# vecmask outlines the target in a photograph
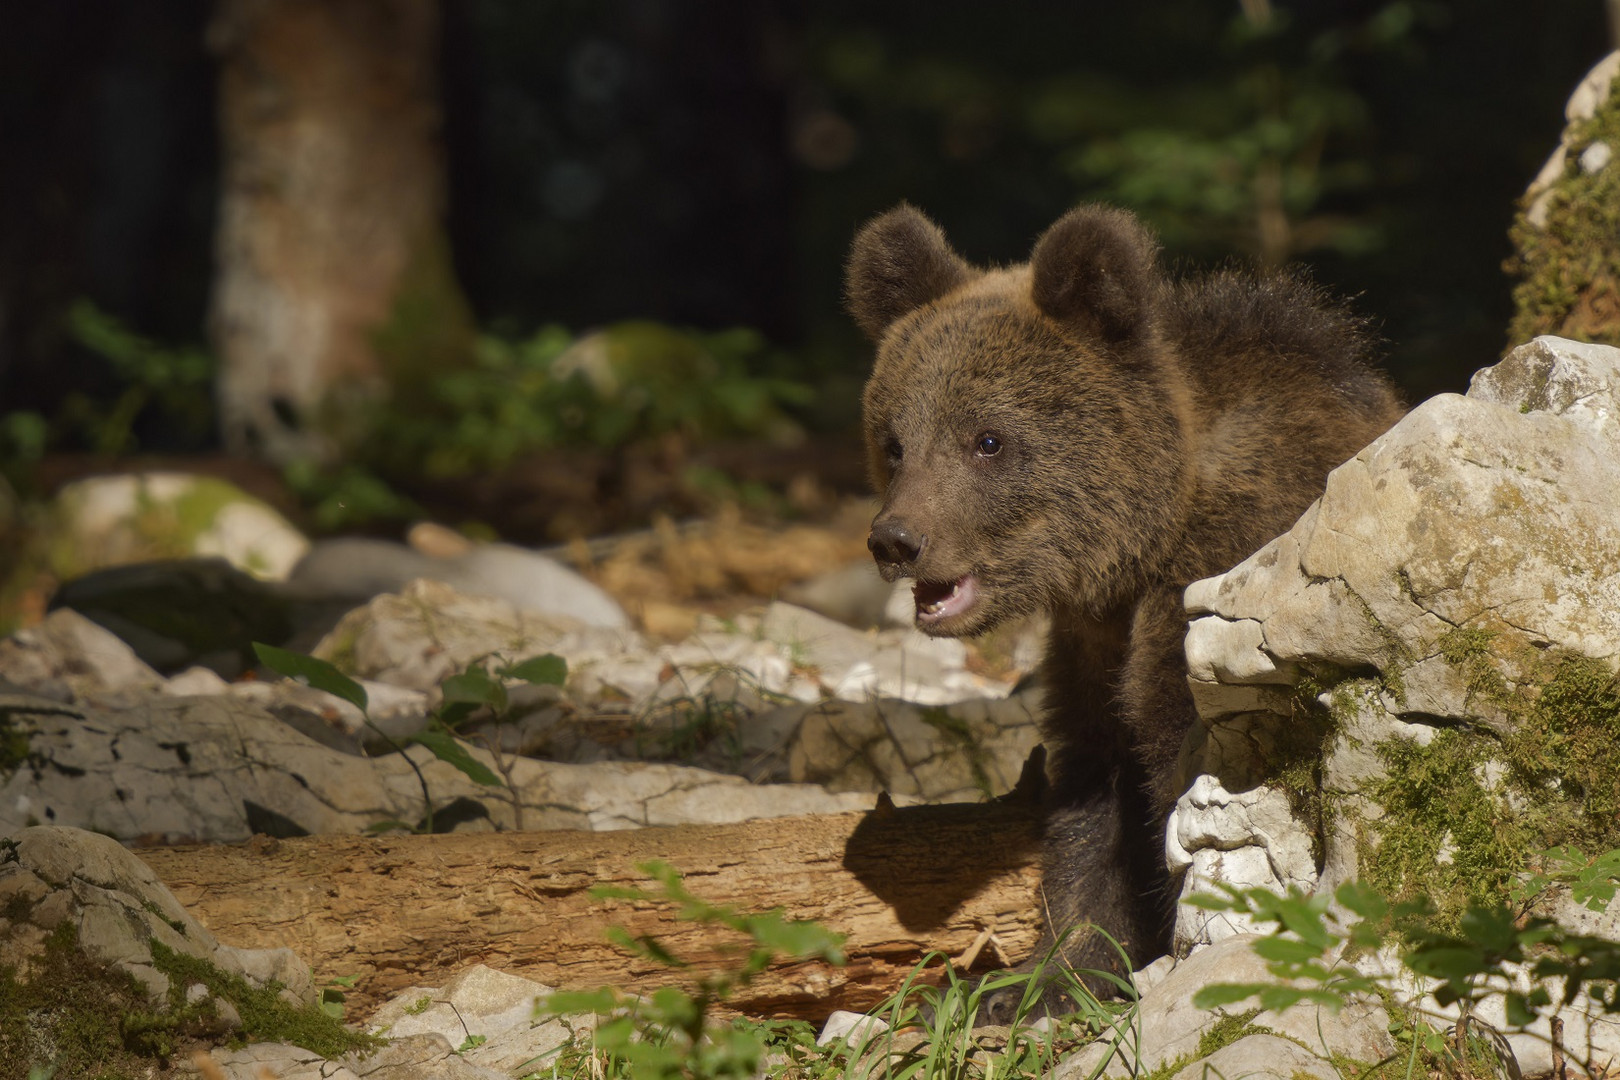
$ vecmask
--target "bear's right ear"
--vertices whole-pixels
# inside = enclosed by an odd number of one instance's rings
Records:
[[[856,323],[875,342],[896,319],[968,282],[976,272],[951,249],[941,229],[917,209],[904,203],[863,225],[855,237],[846,267],[846,302]]]
[[[1033,300],[1044,313],[1059,321],[1076,325],[1112,344],[1122,344],[1143,332],[1154,309],[1154,297],[1159,284],[1156,240],[1134,215],[1121,209],[1088,205],[1072,210],[1050,227],[1037,241],[1031,259]]]

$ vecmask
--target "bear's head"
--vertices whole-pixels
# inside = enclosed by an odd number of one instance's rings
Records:
[[[869,222],[857,234],[847,266],[847,296],[852,315],[878,348],[863,398],[869,471],[883,502],[868,543],[886,580],[915,577],[916,624],[933,635],[965,636],[982,632],[1006,617],[1057,609],[1100,615],[1131,598],[1182,528],[1191,480],[1185,444],[1190,406],[1184,378],[1159,325],[1165,287],[1152,236],[1127,212],[1090,206],[1072,211],[1041,236],[1028,264],[982,271],[953,252],[941,230],[915,208],[903,205]]]

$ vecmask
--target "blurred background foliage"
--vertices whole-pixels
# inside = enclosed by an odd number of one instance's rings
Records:
[[[1299,261],[1381,323],[1391,369],[1413,399],[1461,386],[1505,347],[1511,283],[1502,272],[1514,202],[1557,141],[1568,92],[1611,45],[1601,0],[1241,0],[1149,0],[1140,4],[810,3],[805,0],[445,0],[440,61],[453,266],[480,330],[473,363],[427,374],[390,408],[342,468],[292,470],[294,486],[316,501],[347,485],[353,502],[406,512],[379,477],[454,478],[559,447],[735,439],[781,442],[803,433],[848,431],[869,354],[841,310],[841,266],[849,236],[862,220],[904,198],[926,209],[974,261],[1013,262],[1063,209],[1086,199],[1126,204],[1152,222],[1174,264]],[[215,66],[203,43],[213,5],[201,0],[138,6],[104,0],[9,6],[0,35],[0,458],[11,467],[55,453],[208,452],[216,449],[206,328],[220,178]]]

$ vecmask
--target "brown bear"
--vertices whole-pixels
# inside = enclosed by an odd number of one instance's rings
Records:
[[[1289,528],[1321,491],[1328,473],[1393,424],[1403,410],[1387,380],[1367,365],[1364,324],[1299,276],[1228,271],[1173,281],[1158,268],[1156,241],[1132,214],[1087,206],[1067,213],[1040,237],[1027,264],[979,270],[957,256],[936,224],[904,204],[863,226],[846,266],[848,307],[878,350],[863,401],[870,476],[883,500],[868,543],[885,579],[914,578],[915,624],[932,635],[971,636],[1010,618],[1044,610],[1052,624],[1043,671],[1048,774],[1042,905],[1048,928],[1036,958],[1061,938],[1063,962],[1074,968],[1114,968],[1112,948],[1088,928],[1106,930],[1138,964],[1164,952],[1172,907],[1163,855],[1165,818],[1190,778],[1178,774],[1178,757],[1195,713],[1186,680],[1184,590],[1190,582],[1228,569]]]

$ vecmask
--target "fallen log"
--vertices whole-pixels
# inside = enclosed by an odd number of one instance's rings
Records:
[[[896,989],[922,957],[936,951],[964,959],[971,970],[987,970],[1022,958],[1037,935],[1039,819],[1032,806],[1021,802],[895,808],[882,797],[874,812],[760,820],[734,825],[669,827],[617,832],[464,833],[429,836],[323,836],[281,840],[258,837],[244,845],[147,848],[136,850],[189,911],[224,942],[241,947],[289,946],[314,968],[318,982],[337,976],[359,976],[348,998],[350,1019],[364,1018],[385,999],[409,986],[437,986],[466,966],[481,963],[567,990],[612,986],[641,993],[665,985],[691,986],[694,976],[737,965],[724,931],[679,921],[672,904],[594,898],[592,885],[646,885],[638,865],[657,858],[675,866],[697,896],[747,912],[783,908],[789,918],[815,920],[846,936],[846,966],[807,962],[775,964],[733,995],[734,1007],[749,1014],[817,1018],[834,1009],[867,1009]],[[675,971],[627,957],[604,936],[611,926],[656,938],[693,968]]]

